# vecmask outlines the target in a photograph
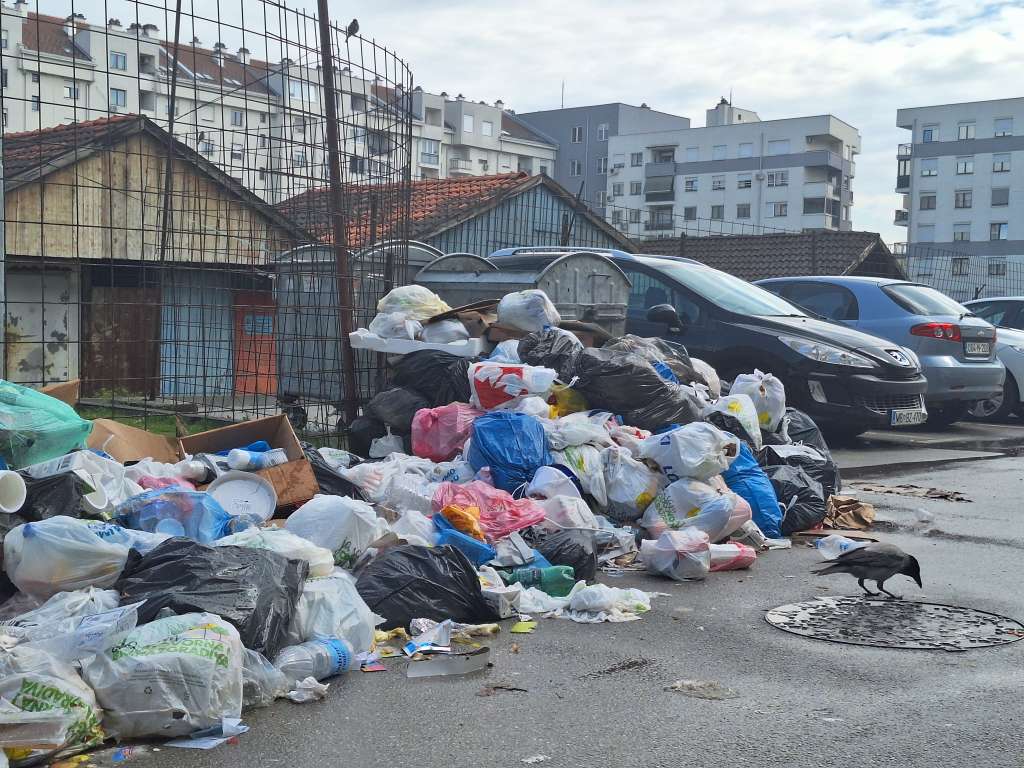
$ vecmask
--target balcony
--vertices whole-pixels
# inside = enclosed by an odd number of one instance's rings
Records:
[[[898,158],[907,158],[912,156],[912,144],[908,143],[899,144],[897,154]]]
[[[894,217],[894,224],[898,226],[908,226],[909,218],[909,212],[905,210],[896,209]]]
[[[448,171],[452,174],[471,175],[473,171],[472,162],[467,159],[455,157],[451,157],[448,161]]]
[[[420,165],[439,166],[439,154],[420,152]]]
[[[644,227],[645,231],[666,231],[674,229],[674,222],[670,219],[656,219],[644,222]]]
[[[905,256],[907,253],[907,242],[893,242],[891,249],[892,253],[896,256]]]
[[[675,176],[675,162],[650,162],[645,164],[645,177]]]
[[[909,175],[898,175],[896,183],[896,192],[909,192],[910,188],[910,176]]]
[[[803,191],[804,197],[811,198],[826,198],[824,197],[836,198],[840,198],[840,187],[830,182],[805,182]]]

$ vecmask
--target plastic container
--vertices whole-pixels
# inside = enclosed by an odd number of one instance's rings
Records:
[[[27,490],[24,479],[16,472],[9,470],[0,470],[0,511],[10,514],[16,513],[24,504],[26,500]]]
[[[285,451],[282,447],[264,452],[256,452],[243,449],[233,449],[228,453],[227,462],[231,470],[256,471],[282,464],[287,463],[288,459]]]
[[[231,516],[250,516],[265,521],[272,517],[277,506],[277,494],[272,484],[264,478],[246,471],[231,470],[218,477],[207,487],[207,491],[221,506]]]
[[[867,542],[859,542],[837,534],[830,535],[819,539],[815,542],[815,547],[825,560],[834,560],[845,552],[865,546]]]
[[[297,645],[284,648],[273,661],[274,666],[281,671],[292,685],[311,676],[320,681],[349,670],[353,664],[354,654],[352,647],[345,639],[336,637],[322,637]]]
[[[572,566],[551,566],[544,568],[522,568],[513,571],[507,578],[509,584],[519,583],[525,588],[536,587],[547,594],[554,597],[566,597],[576,583],[575,573]]]

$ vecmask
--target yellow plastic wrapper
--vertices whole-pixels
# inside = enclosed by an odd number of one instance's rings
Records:
[[[573,413],[589,410],[589,405],[583,395],[576,390],[566,385],[557,383],[552,387],[552,392],[555,402],[553,409],[555,417],[561,417]]]
[[[474,506],[463,507],[456,505],[447,505],[441,510],[442,514],[454,528],[480,541],[485,541],[485,537],[479,523],[480,517],[480,509]]]

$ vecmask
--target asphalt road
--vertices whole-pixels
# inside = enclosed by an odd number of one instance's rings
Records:
[[[822,595],[858,593],[851,576],[819,577],[807,573],[820,559],[811,548],[766,553],[749,572],[713,574],[703,583],[678,583],[647,577],[604,580],[666,593],[639,622],[581,626],[565,620],[543,619],[534,635],[501,634],[493,645],[493,669],[457,679],[406,680],[403,661],[389,660],[387,673],[351,673],[332,683],[327,701],[299,706],[285,702],[245,715],[252,730],[237,743],[206,752],[164,749],[132,760],[153,768],[248,766],[516,766],[537,755],[544,766],[910,766],[1024,766],[1024,641],[1005,647],[956,653],[865,648],[804,639],[768,626],[762,617],[769,608]],[[964,503],[861,493],[879,507],[881,537],[918,556],[922,566],[924,589],[901,577],[886,585],[910,598],[968,606],[1024,619],[1024,516],[1021,512],[1024,458],[998,458],[886,473],[880,483],[908,482],[960,491],[973,501]],[[695,699],[663,689],[678,679],[715,680],[739,693],[739,698],[721,701]],[[484,686],[508,683],[527,690],[480,696]],[[931,514],[931,522],[920,523],[920,508]]]

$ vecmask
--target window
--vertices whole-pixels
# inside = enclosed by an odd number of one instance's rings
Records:
[[[464,114],[462,120],[462,128],[464,133],[474,133],[474,116],[469,114]]]
[[[921,138],[922,143],[931,143],[938,140],[938,125],[931,125],[929,126],[923,126]]]
[[[269,146],[269,137],[266,135],[259,135],[258,140],[258,148],[265,148]]]
[[[607,195],[605,190],[599,190],[595,192],[594,202],[597,207],[605,207],[607,199]]]
[[[845,221],[851,221],[851,205],[843,205],[842,210],[842,219]]]
[[[785,139],[781,140],[769,140],[767,146],[767,155],[779,155],[788,154],[790,151],[790,143],[789,139]]]
[[[258,178],[260,181],[264,181],[266,176],[266,168],[261,166],[258,170]]]
[[[288,84],[289,86],[289,96],[293,99],[301,99],[303,92],[302,81],[298,79],[290,79]]]
[[[699,161],[699,147],[687,147],[685,150],[685,154],[686,162],[695,162]]]
[[[919,199],[919,210],[935,210],[936,206],[936,193],[930,193],[928,194],[922,194]]]
[[[1009,205],[1009,198],[1010,192],[1009,188],[993,188],[991,191],[991,206],[996,207]]]
[[[154,112],[157,110],[156,104],[157,104],[156,94],[151,92],[139,91],[140,110]]]
[[[638,195],[642,194],[642,182],[638,181],[631,181],[630,184],[630,195]]]
[[[3,108],[2,113],[2,127],[6,128],[8,124],[9,112],[8,108]]]
[[[9,42],[8,39],[8,30],[4,29],[0,32],[0,49],[8,49]]]
[[[1008,152],[1004,154],[993,154],[993,164],[992,169],[993,173],[1009,172],[1011,169],[1011,156]]]
[[[620,182],[612,183],[612,195],[616,197],[624,195],[624,183]]]
[[[753,144],[748,142],[744,143],[739,143],[738,148],[737,156],[741,158],[747,158],[753,156]]]
[[[127,71],[127,55],[124,53],[114,51],[110,51],[109,56],[109,65],[112,70],[116,70]]]
[[[953,276],[964,276],[969,274],[969,257],[954,257],[951,261],[951,272]]]
[[[1013,118],[997,118],[994,122],[994,136],[997,137],[1009,136],[1013,135]]]
[[[32,83],[34,83],[38,84],[40,81],[40,76],[38,72],[33,72],[31,77]]]
[[[970,241],[970,234],[971,226],[969,222],[963,222],[959,223],[954,223],[953,228],[953,241],[962,242]]]
[[[697,218],[697,206],[688,206],[684,208],[684,221],[695,221]]]
[[[788,214],[788,202],[773,202],[768,204],[769,217],[786,217]]]
[[[934,242],[934,233],[935,227],[931,224],[921,224],[917,226],[917,235],[916,242]]]
[[[242,111],[238,110],[231,110],[231,125],[236,127],[240,127],[244,125],[244,116]]]
[[[539,168],[539,174],[542,175],[547,175],[548,171],[548,167],[545,165],[540,165]]]
[[[629,214],[629,219],[630,223],[640,223],[641,219],[641,209],[630,209]]]
[[[634,152],[630,154],[630,163],[632,167],[639,167],[643,165],[643,152]]]
[[[725,207],[724,205],[711,205],[711,214],[710,218],[713,220],[723,220]]]
[[[857,320],[859,316],[859,305],[853,293],[845,287],[833,284],[814,282],[802,282],[783,286],[784,297],[801,307],[835,321]]]
[[[997,258],[988,260],[988,276],[1005,276],[1007,273],[1007,263],[1005,259]]]
[[[571,129],[571,143],[583,143],[583,126],[576,126]]]
[[[608,166],[608,158],[606,157],[597,158],[596,165],[597,173],[602,174],[607,174]]]
[[[938,162],[937,158],[926,158],[919,161],[920,175],[924,177],[931,176],[938,176]]]
[[[78,85],[72,82],[65,82],[63,89],[63,95],[65,99],[76,100],[78,99]]]
[[[578,177],[582,175],[582,162],[578,160],[570,160],[569,165],[569,172],[571,177]]]
[[[210,103],[200,105],[198,112],[200,120],[211,122],[215,119],[215,112],[214,105]]]
[[[205,140],[200,142],[199,149],[200,152],[205,155],[213,155],[215,147],[213,141]]]
[[[493,123],[490,121],[481,121],[481,134],[484,136],[493,136]]]
[[[115,108],[119,107],[123,108],[127,106],[127,93],[125,89],[111,88],[109,93],[110,105]]]
[[[296,167],[300,168],[306,166],[306,155],[304,150],[293,150],[291,156],[292,164]]]
[[[741,203],[736,205],[736,219],[749,219],[751,216],[751,205],[748,203]]]
[[[726,159],[727,153],[727,145],[715,145],[712,149],[712,160],[722,160]]]
[[[965,209],[972,208],[973,202],[973,194],[972,190],[959,190],[955,192],[954,208]]]
[[[623,210],[619,208],[614,208],[611,213],[611,220],[613,224],[623,224]]]
[[[990,241],[1003,240],[1008,240],[1008,223],[1004,222],[990,223]]]
[[[31,98],[31,112],[40,112],[40,97],[37,95],[33,95]]]
[[[366,158],[353,156],[349,158],[349,170],[351,174],[366,174]],[[304,154],[303,156],[303,163],[304,161]]]
[[[694,192],[698,191],[698,177],[687,177],[684,181],[684,191],[689,192]]]
[[[243,155],[243,145],[240,143],[231,143],[231,159],[242,159]]]
[[[958,126],[958,140],[975,139],[975,122],[970,122],[968,123],[960,123]]]
[[[653,207],[648,209],[649,215],[649,224],[652,229],[672,229],[674,224],[673,219],[673,209],[670,207]]]
[[[675,156],[674,158],[675,152],[673,148],[659,148],[652,150],[652,158],[654,163],[661,163],[674,162]]]
[[[717,175],[712,177],[712,191],[725,189],[725,175]]]
[[[259,120],[260,124],[267,124],[269,121],[269,113],[265,112],[261,112],[259,115]]]
[[[748,173],[744,173],[742,174],[738,174],[737,179],[737,189],[747,189],[751,188],[752,184],[752,174]]]
[[[956,175],[966,175],[973,174],[974,170],[974,161],[973,157],[961,157],[956,159]]]
[[[608,123],[602,123],[597,126],[597,141],[605,141],[608,139],[609,127]]]
[[[789,174],[787,169],[782,171],[776,171],[767,173],[768,187],[775,187],[788,186],[788,182]]]

